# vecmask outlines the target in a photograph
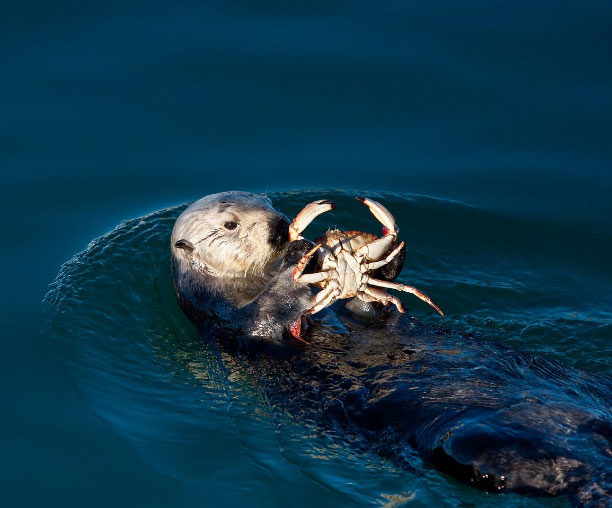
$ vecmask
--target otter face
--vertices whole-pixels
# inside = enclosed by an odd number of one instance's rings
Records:
[[[245,277],[251,275],[261,276],[267,274],[277,262],[281,253],[288,242],[288,232],[289,222],[286,217],[275,211],[269,199],[255,194],[233,191],[208,196],[190,205],[176,221],[172,235],[172,254],[179,261],[185,262],[214,276]]]

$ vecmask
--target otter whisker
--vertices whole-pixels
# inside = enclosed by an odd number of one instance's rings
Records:
[[[214,229],[202,238],[201,239],[194,242],[191,242],[195,245],[196,245],[216,234],[220,231],[218,229]]]

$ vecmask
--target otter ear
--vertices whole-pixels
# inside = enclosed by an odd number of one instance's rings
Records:
[[[175,242],[174,246],[176,247],[190,252],[194,250],[194,247],[192,243],[188,240],[184,239],[181,239],[176,242]]]

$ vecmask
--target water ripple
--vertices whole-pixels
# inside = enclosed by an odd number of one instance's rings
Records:
[[[341,436],[321,435],[313,424],[287,416],[275,406],[249,372],[201,341],[175,302],[169,267],[169,237],[174,220],[185,207],[181,205],[122,223],[64,264],[45,299],[48,338],[68,379],[80,395],[83,405],[139,456],[144,464],[182,482],[232,487],[237,477],[244,478],[244,490],[267,484],[278,492],[278,505],[291,498],[296,505],[329,504],[339,505],[372,504],[384,506],[415,505],[544,506],[550,503],[508,496],[492,499],[420,466],[417,457],[409,458],[416,471],[403,471],[372,453],[347,446]],[[496,214],[457,202],[416,195],[371,193],[394,213],[409,250],[401,280],[425,290],[447,312],[442,322],[418,301],[402,294],[403,301],[421,321],[496,341],[591,371],[612,372],[612,284],[607,260],[612,259],[612,242],[596,233],[580,232],[576,241],[576,231]],[[291,217],[311,200],[326,197],[339,202],[339,208],[308,227],[307,236],[313,238],[332,226],[378,232],[381,226],[353,197],[358,191],[283,191],[269,194],[277,207]],[[301,498],[296,500],[293,493],[299,489]]]

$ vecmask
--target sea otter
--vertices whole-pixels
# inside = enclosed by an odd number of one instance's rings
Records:
[[[235,330],[250,336],[263,337],[271,341],[279,340],[286,328],[299,319],[308,307],[311,290],[307,285],[294,283],[291,277],[292,266],[311,245],[305,241],[294,242],[287,253],[289,222],[285,216],[274,210],[270,201],[266,197],[244,192],[226,192],[205,197],[188,207],[177,220],[173,229],[171,242],[172,254],[171,258],[175,289],[180,305],[191,320],[196,324],[213,323],[215,329]]]
[[[491,492],[512,491],[528,495],[566,495],[577,506],[612,506],[612,383],[608,377],[593,375],[487,341],[422,326],[409,316],[391,312],[356,312],[348,306],[328,309],[324,320],[311,326],[300,343],[284,332],[307,310],[312,292],[310,286],[294,282],[291,275],[297,262],[312,243],[302,240],[288,244],[288,220],[263,196],[240,192],[227,192],[206,197],[188,207],[174,224],[171,242],[174,283],[180,305],[204,336],[213,338],[221,348],[249,366],[265,383],[271,401],[288,412],[317,423],[323,429],[340,429],[348,442],[374,450],[403,467],[413,467],[415,451],[420,459],[461,481]]]

